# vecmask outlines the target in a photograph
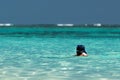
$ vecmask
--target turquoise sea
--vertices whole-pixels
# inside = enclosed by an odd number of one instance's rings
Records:
[[[21,27],[16,27],[12,26],[14,27],[0,27],[0,80],[119,80],[120,78],[120,27],[74,27],[33,27],[25,27],[27,26]],[[88,56],[86,57],[78,57],[74,56],[76,52],[76,45],[81,44],[85,45]]]

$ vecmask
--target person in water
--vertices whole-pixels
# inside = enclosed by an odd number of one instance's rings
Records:
[[[83,45],[77,45],[76,50],[76,56],[88,56],[86,51],[85,50],[85,46]]]

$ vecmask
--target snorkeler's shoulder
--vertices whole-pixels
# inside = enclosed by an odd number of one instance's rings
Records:
[[[82,54],[80,55],[73,55],[76,56],[82,56],[87,57],[89,55],[87,54]]]

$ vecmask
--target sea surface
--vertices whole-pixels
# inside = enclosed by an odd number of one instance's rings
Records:
[[[120,27],[114,28],[116,27],[63,27],[41,27],[43,26],[37,27],[25,27],[27,26],[21,27],[16,27],[12,26],[14,27],[0,27],[0,80],[120,80]],[[78,57],[74,56],[76,53],[76,46],[79,44],[85,45],[88,56],[86,57]]]

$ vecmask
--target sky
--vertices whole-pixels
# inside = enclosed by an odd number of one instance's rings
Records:
[[[96,23],[109,24],[120,24],[120,0],[0,0],[0,23],[5,23],[22,24],[61,24],[59,23],[68,24],[92,24]]]

